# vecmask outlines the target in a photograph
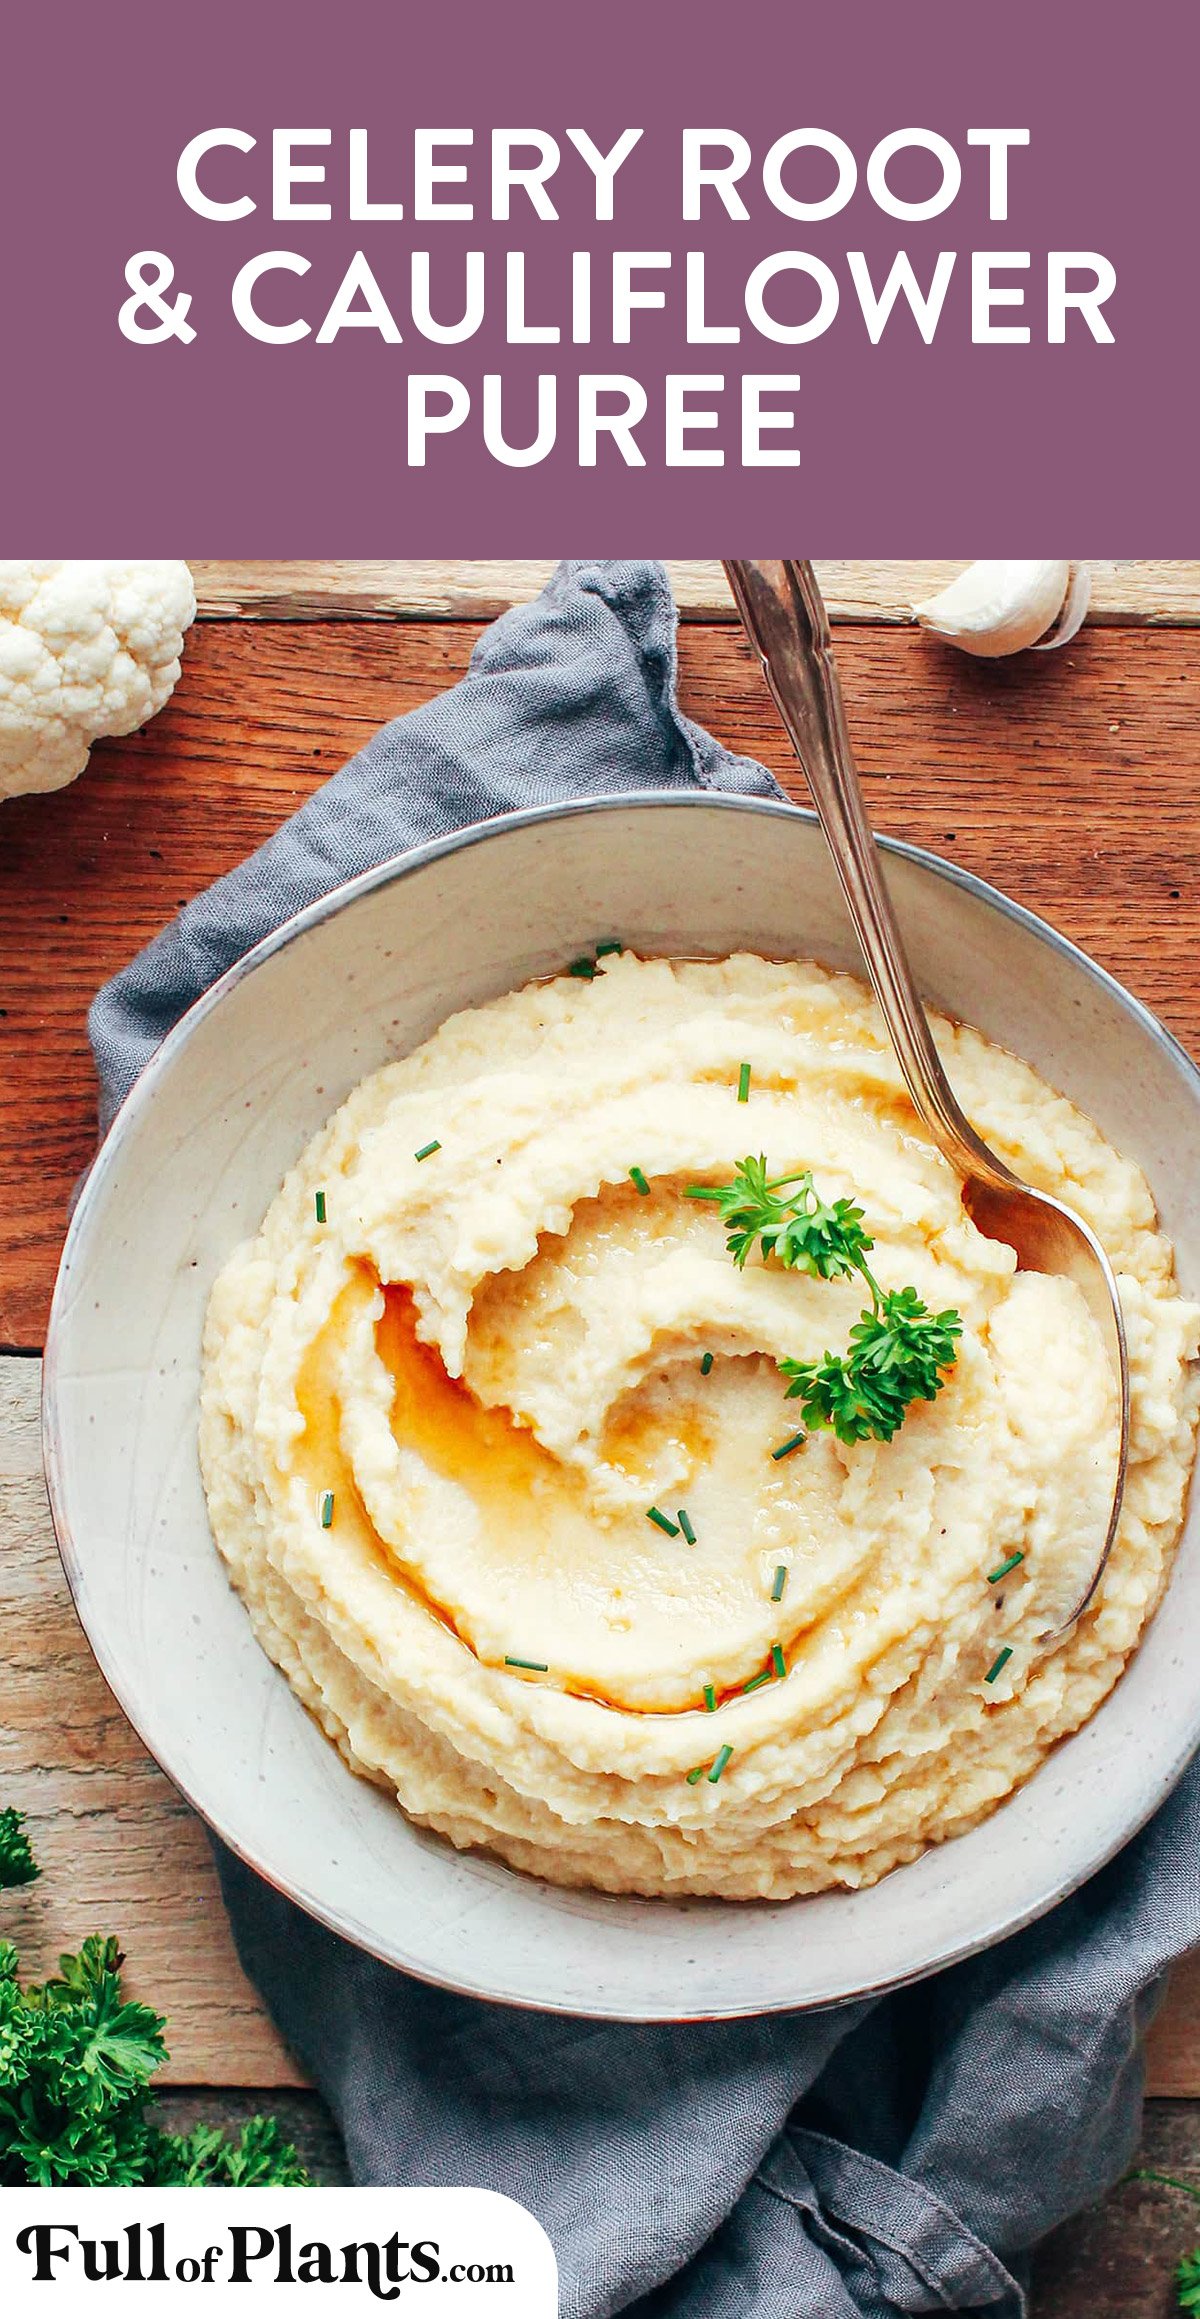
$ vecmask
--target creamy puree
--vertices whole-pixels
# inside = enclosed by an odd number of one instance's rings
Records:
[[[384,1784],[419,1823],[557,1882],[631,1892],[777,1897],[869,1882],[989,1813],[1111,1690],[1159,1595],[1181,1522],[1196,1422],[1197,1308],[1180,1297],[1143,1176],[1028,1067],[966,1028],[935,1026],[956,1089],[980,1132],[1022,1176],[1072,1202],[1099,1233],[1119,1276],[1134,1377],[1131,1463],[1120,1535],[1093,1608],[1051,1655],[1034,1645],[1085,1575],[1105,1528],[1116,1451],[1116,1390],[1094,1322],[1072,1285],[1015,1271],[1012,1253],[973,1228],[954,1174],[916,1123],[870,994],[850,977],[743,956],[712,964],[623,957],[456,1015],[419,1049],[360,1084],[310,1146],[213,1289],[206,1325],[200,1444],[213,1532],[261,1642],[355,1771]],[[935,1403],[915,1403],[894,1441],[844,1445],[824,1431],[774,1460],[799,1420],[774,1363],[842,1349],[865,1298],[860,1281],[818,1281],[755,1258],[739,1273],[714,1207],[683,1198],[688,1183],[726,1181],[744,1154],[766,1154],[773,1176],[811,1167],[819,1193],[863,1205],[877,1279],[962,1313],[960,1355]],[[696,1545],[647,1519],[686,1508]],[[999,1584],[987,1576],[1018,1549],[1025,1560]]]

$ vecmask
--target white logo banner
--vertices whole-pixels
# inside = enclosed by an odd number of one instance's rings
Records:
[[[514,2319],[558,2319],[557,2269],[552,2246],[537,2220],[516,2202],[491,2191],[464,2188],[68,2190],[9,2190],[0,2197],[0,2306],[6,2319],[49,2318],[58,2288],[74,2313],[90,2285],[121,2284],[135,2293],[130,2319],[178,2319],[205,2288],[204,2310],[238,2290],[284,2291],[298,2317],[330,2298],[342,2313],[425,2312],[432,2319],[512,2314]]]

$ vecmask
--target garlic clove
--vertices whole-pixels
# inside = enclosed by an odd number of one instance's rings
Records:
[[[972,563],[936,596],[914,607],[916,619],[930,632],[978,657],[997,657],[1032,646],[1050,630],[1067,597],[1071,570],[1069,561],[982,561]]]
[[[1091,593],[1091,572],[1087,563],[1073,563],[1068,593],[1053,631],[1031,648],[1041,652],[1059,649],[1072,641],[1082,626],[1089,606]]]

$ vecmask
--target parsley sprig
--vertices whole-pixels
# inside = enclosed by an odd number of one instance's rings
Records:
[[[39,1873],[24,1827],[23,1815],[11,1808],[0,1812],[0,1890],[25,1885],[35,1880]]]
[[[786,1266],[827,1280],[863,1269],[862,1260],[874,1244],[862,1228],[863,1210],[846,1198],[828,1204],[818,1197],[811,1172],[769,1179],[765,1157],[747,1157],[739,1162],[733,1183],[719,1186],[689,1186],[687,1197],[717,1204],[727,1232],[727,1250],[741,1269],[758,1240],[765,1258],[775,1257]]]
[[[778,1367],[788,1382],[787,1397],[800,1400],[803,1417],[810,1428],[828,1427],[849,1444],[873,1437],[889,1442],[903,1423],[908,1409],[916,1400],[933,1401],[941,1390],[945,1372],[954,1365],[963,1322],[953,1307],[932,1314],[912,1287],[883,1293],[870,1281],[874,1303],[851,1328],[848,1352],[838,1355],[826,1352],[820,1363],[785,1360]]]
[[[878,1284],[866,1260],[875,1243],[864,1228],[864,1210],[848,1198],[826,1203],[818,1194],[810,1170],[771,1179],[765,1157],[748,1156],[738,1164],[731,1184],[689,1187],[687,1196],[717,1204],[726,1232],[728,1252],[741,1268],[757,1243],[764,1257],[822,1280],[860,1275],[872,1299],[851,1330],[846,1353],[826,1352],[820,1362],[787,1360],[778,1363],[790,1399],[799,1399],[806,1426],[832,1430],[846,1444],[873,1438],[891,1441],[915,1400],[934,1401],[955,1361],[963,1322],[954,1307],[932,1313],[911,1286],[887,1292]]]
[[[147,2087],[166,2056],[161,2016],[125,1996],[121,1974],[124,1961],[115,1937],[90,1936],[77,1954],[61,1957],[59,1975],[40,1984],[20,1985],[18,1949],[0,1939],[0,2187],[104,2186],[297,2185],[308,2180],[294,2150],[284,2142],[276,2121],[259,2117],[246,2123],[236,2141],[205,2125],[183,2135],[163,2133],[147,2110]],[[18,1811],[0,1811],[0,1889],[29,1884],[39,1873]]]

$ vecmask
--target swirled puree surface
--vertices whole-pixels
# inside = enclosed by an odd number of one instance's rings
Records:
[[[1121,1532],[1093,1608],[1049,1656],[1034,1643],[1086,1573],[1105,1529],[1117,1440],[1116,1390],[1097,1329],[1075,1287],[1027,1273],[968,1220],[957,1179],[917,1125],[871,996],[853,979],[754,957],[678,964],[624,955],[455,1016],[415,1053],[364,1081],[314,1140],[213,1288],[205,1337],[200,1451],[214,1535],[263,1645],[355,1771],[387,1786],[415,1821],[553,1881],[641,1893],[777,1897],[869,1882],[985,1816],[1115,1684],[1164,1585],[1195,1446],[1197,1307],[1181,1299],[1144,1177],[1028,1067],[967,1029],[936,1025],[954,1085],[983,1136],[1027,1179],[1072,1201],[1098,1231],[1119,1275],[1134,1374],[1131,1461]],[[739,1272],[715,1207],[682,1196],[688,1184],[725,1182],[748,1151],[863,1206],[878,1280],[962,1313],[959,1355],[936,1402],[915,1402],[894,1440],[846,1444],[822,1430],[781,1459],[771,1454],[798,1426],[775,1362],[843,1347],[865,1299],[861,1281],[813,1279],[756,1256]],[[649,1520],[649,1507],[686,1515],[696,1543]]]

